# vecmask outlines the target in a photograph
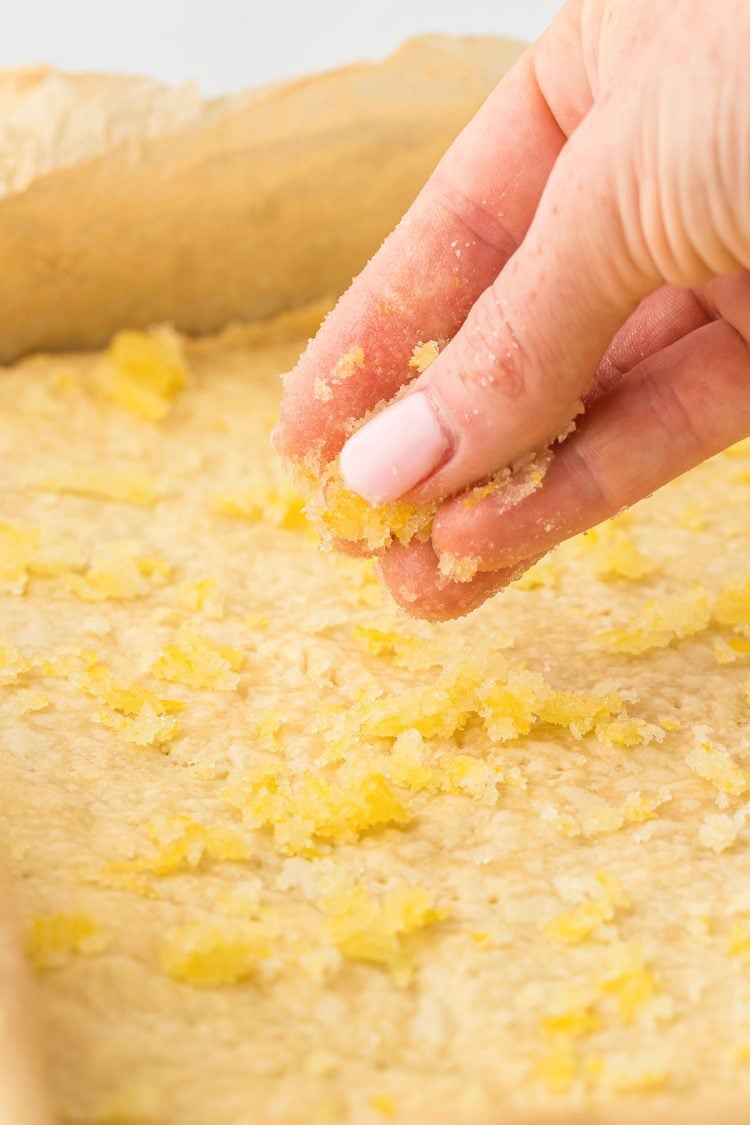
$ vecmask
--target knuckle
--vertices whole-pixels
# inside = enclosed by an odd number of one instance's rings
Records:
[[[517,245],[517,240],[501,216],[495,212],[486,200],[477,199],[473,192],[465,190],[454,173],[439,169],[433,175],[434,204],[447,218],[452,229],[457,223],[470,240],[504,258],[509,257]]]
[[[494,285],[484,293],[474,305],[461,331],[459,348],[456,355],[455,377],[473,397],[492,399],[502,398],[519,399],[528,391],[529,358],[526,347],[522,343],[504,299]]]
[[[664,442],[667,447],[673,446],[675,441],[679,441],[687,448],[699,454],[709,445],[707,438],[699,419],[704,413],[700,410],[693,410],[670,380],[649,373],[643,377],[641,389],[645,397],[650,412],[662,431]],[[709,395],[710,391],[707,383],[705,392]]]
[[[570,495],[575,497],[578,511],[586,513],[586,522],[581,526],[592,526],[616,512],[622,506],[622,499],[617,493],[616,488],[610,486],[606,473],[590,454],[584,443],[571,442],[567,449],[566,466],[569,484],[567,490]]]

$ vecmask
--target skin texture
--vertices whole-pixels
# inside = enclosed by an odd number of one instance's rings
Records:
[[[406,384],[432,407],[447,438],[441,460],[404,496],[421,501],[441,499],[430,545],[391,549],[381,561],[382,572],[395,598],[412,614],[439,620],[469,612],[561,540],[598,523],[750,432],[750,72],[745,49],[750,36],[750,5],[739,0],[570,0],[541,39],[526,52],[450,149],[402,222],[346,293],[288,379],[276,444],[291,459],[335,457],[344,446],[353,421],[384,405]],[[571,436],[554,447],[553,461],[539,490],[509,509],[491,496],[470,509],[461,503],[462,491],[565,431],[584,402]],[[360,346],[366,359],[359,377],[331,383],[331,398],[324,402],[314,394],[315,382],[330,376],[340,356]],[[445,585],[437,571],[437,552],[477,558],[480,572],[471,583]],[[408,362],[415,344],[430,338],[444,345],[438,359],[418,378]]]

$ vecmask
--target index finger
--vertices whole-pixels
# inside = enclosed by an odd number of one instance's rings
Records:
[[[281,454],[318,470],[337,454],[356,422],[387,401],[420,370],[416,346],[429,340],[444,344],[458,331],[472,305],[495,277],[523,239],[548,176],[566,136],[536,78],[539,55],[555,55],[559,63],[560,120],[567,129],[588,109],[590,95],[574,26],[566,9],[543,38],[522,56],[451,147],[408,212],[330,314],[286,382],[280,419],[274,440]]]

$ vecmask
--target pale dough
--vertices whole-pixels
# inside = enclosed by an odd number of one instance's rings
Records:
[[[0,785],[4,800],[2,839],[33,964],[51,1082],[65,1122],[212,1123],[568,1121],[687,1120],[750,1122],[750,826],[745,824],[750,777],[748,593],[750,449],[724,454],[637,507],[633,517],[562,549],[526,579],[465,621],[434,627],[410,623],[383,600],[366,564],[323,555],[305,529],[267,446],[283,371],[290,367],[312,325],[301,319],[187,345],[188,384],[169,401],[163,422],[150,423],[106,398],[89,355],[32,358],[0,375],[1,540]],[[102,664],[123,692],[136,685],[187,706],[161,715],[95,677]],[[364,808],[360,796],[377,772],[391,795]],[[492,690],[465,683],[477,666],[496,680]],[[254,790],[259,829],[242,819]],[[294,777],[297,797],[270,799]],[[277,771],[263,789],[257,769]],[[324,764],[325,749],[346,759]]]

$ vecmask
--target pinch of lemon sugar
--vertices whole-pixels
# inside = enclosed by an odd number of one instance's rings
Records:
[[[375,507],[346,488],[335,463],[326,470],[312,499],[306,509],[307,516],[325,545],[338,539],[361,544],[374,551],[388,547],[395,539],[404,545],[414,539],[421,542],[428,539],[436,504],[421,506],[399,501]]]

